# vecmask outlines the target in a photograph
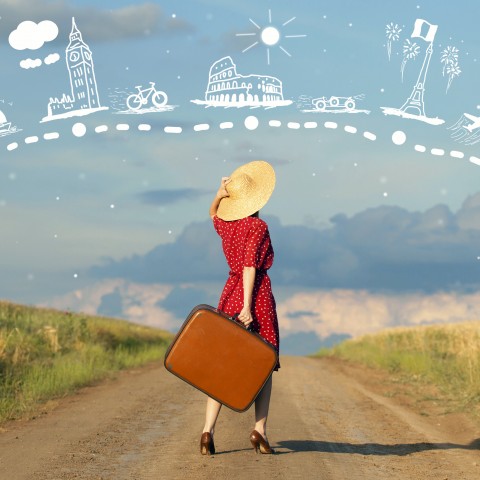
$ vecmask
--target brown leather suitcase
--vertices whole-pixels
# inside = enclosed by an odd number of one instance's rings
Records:
[[[275,368],[277,361],[277,351],[259,335],[246,329],[243,325],[219,310],[208,305],[203,304],[195,307],[190,313],[166,352],[164,364],[168,371],[235,411],[241,412],[249,408]]]

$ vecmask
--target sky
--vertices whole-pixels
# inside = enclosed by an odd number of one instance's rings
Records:
[[[480,58],[477,24],[480,8],[476,0],[445,1],[423,0],[252,1],[210,0],[158,1],[0,0],[0,223],[0,298],[21,303],[114,316],[175,331],[196,303],[217,303],[228,270],[207,211],[221,179],[246,161],[266,160],[274,166],[278,180],[273,196],[260,214],[269,224],[276,259],[270,273],[277,302],[284,353],[303,353],[348,336],[356,336],[390,327],[466,320],[479,318],[480,228],[480,137],[478,85]],[[254,75],[281,85],[281,101],[268,104],[207,104],[210,70],[218,60],[233,62],[238,77]],[[95,93],[88,106],[76,97],[83,84],[73,85],[76,56],[70,57],[75,48],[91,67]],[[135,111],[126,101],[137,93],[139,86],[147,102]],[[70,37],[73,17],[84,45],[83,51]],[[156,106],[147,90],[152,81],[158,93]],[[251,93],[263,91],[253,82]]]

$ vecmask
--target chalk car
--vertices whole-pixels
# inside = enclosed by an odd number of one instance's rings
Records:
[[[322,97],[313,99],[312,102],[313,106],[318,110],[323,111],[328,111],[345,110],[349,111],[355,109],[355,100],[351,97],[342,97],[332,96],[328,99],[324,96]]]

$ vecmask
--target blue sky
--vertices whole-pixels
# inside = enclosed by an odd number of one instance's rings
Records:
[[[0,137],[0,219],[2,224],[0,296],[15,301],[111,314],[175,330],[184,309],[203,298],[215,304],[227,270],[206,213],[221,176],[227,175],[243,162],[262,158],[274,164],[277,172],[277,187],[263,214],[270,224],[277,258],[271,275],[284,316],[300,322],[284,321],[284,335],[312,329],[322,338],[334,333],[355,334],[392,325],[461,319],[465,311],[476,316],[480,304],[473,295],[478,284],[480,219],[479,166],[469,160],[480,157],[479,144],[470,145],[451,137],[469,123],[463,113],[480,115],[478,88],[480,61],[477,21],[480,8],[475,0],[443,1],[246,1],[90,1],[0,1],[0,109],[18,132]],[[230,55],[239,73],[275,76],[282,81],[284,99],[292,102],[290,106],[271,108],[207,108],[190,100],[203,100],[211,64]],[[50,97],[60,97],[71,90],[65,58],[73,18],[92,52],[100,103],[109,110],[42,123]],[[381,107],[401,107],[413,90],[428,44],[421,38],[411,38],[416,18],[438,25],[425,87],[425,116],[444,119],[442,126],[382,113]],[[14,50],[8,43],[9,34],[27,19],[37,23],[47,19],[58,25],[58,37],[36,50]],[[146,88],[150,81],[167,94],[169,110],[124,115],[115,110],[139,84]],[[331,302],[347,302],[334,292],[349,292],[349,305],[368,310],[372,305],[387,305],[386,321],[370,322],[360,331],[338,313],[320,318]],[[400,298],[408,298],[413,310],[441,293],[448,296],[450,317],[427,308],[419,320],[403,316],[391,306]],[[356,97],[357,113],[312,112],[312,98]],[[447,90],[448,74],[443,71],[442,52],[451,47],[458,49],[458,72]],[[278,28],[281,42],[270,47],[270,62],[259,32],[268,25]],[[58,62],[26,70],[18,64],[27,58],[44,58],[58,52]],[[418,44],[419,55],[406,61],[402,83],[400,70],[406,40]],[[390,23],[401,29],[388,59],[386,28]],[[246,129],[245,118],[256,117],[259,127]],[[297,305],[308,293],[310,313]],[[391,139],[403,131],[405,141],[398,145]],[[85,133],[74,135],[74,124],[82,124]],[[182,127],[181,133],[165,133],[167,127]],[[208,131],[194,131],[198,124],[209,124]],[[58,133],[58,139],[46,140],[44,134]],[[108,132],[95,133],[98,126],[107,126]],[[223,122],[232,122],[233,128],[219,128]],[[117,124],[128,124],[128,130],[117,130]],[[149,124],[150,130],[138,130],[141,124]]]

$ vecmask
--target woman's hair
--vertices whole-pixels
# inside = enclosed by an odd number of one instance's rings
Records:
[[[256,212],[250,215],[252,217],[259,218],[259,211]]]

